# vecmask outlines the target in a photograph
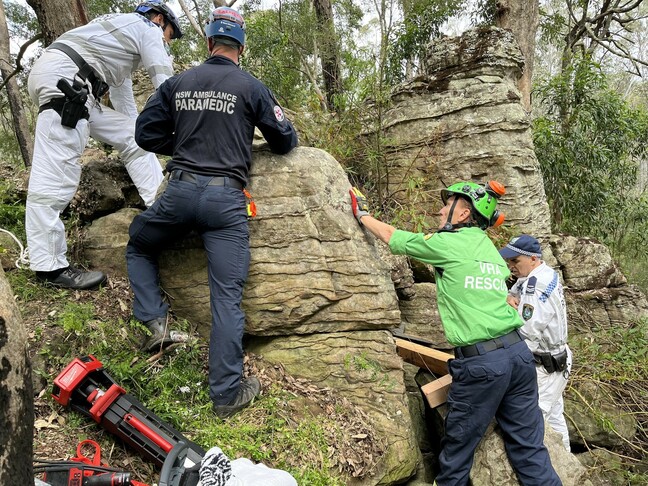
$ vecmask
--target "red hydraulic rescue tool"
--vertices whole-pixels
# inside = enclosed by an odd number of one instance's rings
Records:
[[[164,422],[135,398],[129,394],[106,373],[101,362],[91,355],[73,359],[54,381],[53,398],[61,404],[90,417],[105,429],[116,436],[146,459],[155,463],[158,467],[162,467],[173,448],[182,443],[185,468],[199,464],[205,452],[201,447],[190,441],[179,432]]]

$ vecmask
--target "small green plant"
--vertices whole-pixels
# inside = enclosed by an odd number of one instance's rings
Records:
[[[74,332],[80,334],[87,322],[94,317],[94,307],[92,303],[82,303],[68,302],[58,317],[58,321],[66,333]]]

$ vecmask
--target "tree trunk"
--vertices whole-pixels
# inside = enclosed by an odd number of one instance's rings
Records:
[[[3,271],[0,266],[0,485],[28,485],[34,483],[33,472],[33,434],[34,414],[31,369],[27,351],[27,334],[10,288]]]
[[[33,142],[26,117],[18,84],[15,75],[16,68],[10,64],[10,42],[9,35],[4,8],[4,4],[0,1],[0,73],[5,83],[10,109],[14,123],[14,130],[26,168],[31,165]]]
[[[313,0],[314,7],[318,21],[319,39],[323,76],[328,108],[333,112],[335,109],[335,99],[342,91],[338,44],[333,21],[333,12],[330,0]]]
[[[88,17],[86,4],[85,0],[27,0],[27,2],[32,8],[36,14],[38,22],[41,28],[43,36],[43,42],[45,46],[49,45],[59,36],[65,32],[81,25],[88,23]]]
[[[536,41],[536,34],[539,23],[539,9],[538,0],[498,0],[497,4],[496,25],[501,28],[508,29],[512,32],[525,59],[525,65],[522,76],[518,82],[518,87],[520,91],[524,108],[527,112],[531,112],[531,82],[534,64],[534,57]]]

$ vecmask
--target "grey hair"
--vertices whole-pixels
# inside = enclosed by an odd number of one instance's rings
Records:
[[[219,45],[227,46],[228,47],[237,49],[242,46],[240,44],[234,40],[226,37],[218,36],[213,36],[209,38],[212,39],[213,44],[214,46]]]

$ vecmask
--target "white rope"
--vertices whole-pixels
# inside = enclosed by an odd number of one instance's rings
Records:
[[[15,235],[9,231],[2,228],[0,228],[0,231],[5,233],[12,237],[20,248],[20,252],[19,257],[15,262],[16,267],[20,269],[26,268],[29,266],[29,262],[28,249],[25,249],[23,245],[19,239]]]

